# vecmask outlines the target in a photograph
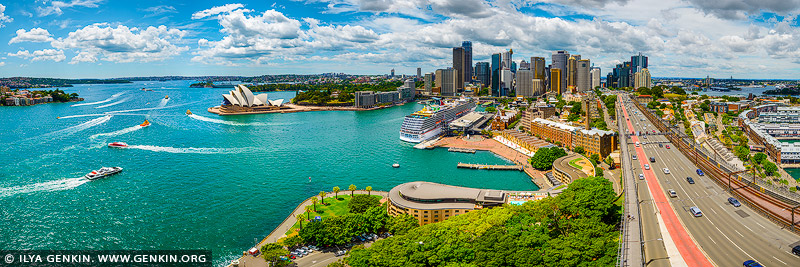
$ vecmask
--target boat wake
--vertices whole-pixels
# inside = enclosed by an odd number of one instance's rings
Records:
[[[161,108],[165,107],[169,100],[170,99],[162,99],[158,106],[157,107],[157,108]]]
[[[110,118],[113,116],[107,115],[102,117],[96,118],[86,122],[73,126],[60,130],[45,134],[45,136],[49,136],[56,135],[61,136],[70,135],[87,129],[104,123],[110,120]]]
[[[115,94],[111,97],[105,100],[94,102],[89,103],[85,103],[75,104],[71,105],[71,107],[79,106],[92,105],[100,104],[109,102],[124,94],[124,92],[120,92],[120,93]]]
[[[108,107],[120,104],[125,102],[129,100],[131,98],[126,98],[109,104],[108,104],[95,107],[96,109]]]
[[[47,191],[55,191],[68,190],[74,188],[83,184],[90,181],[90,180],[82,178],[70,178],[53,181],[38,183],[29,185],[19,186],[4,188],[0,188],[0,198],[8,197],[20,194],[27,194],[36,192]]]
[[[237,126],[254,126],[263,125],[265,124],[259,123],[243,123],[228,121],[217,119],[205,117],[194,114],[187,115],[194,119],[195,119],[203,121],[215,123],[222,124]]]
[[[192,148],[194,147],[184,148],[166,147],[146,145],[131,145],[126,148],[133,149],[138,149],[151,151],[158,152],[163,152],[181,154],[227,154],[244,152],[246,149],[238,148]]]
[[[103,133],[97,134],[90,136],[91,139],[95,139],[99,137],[116,136],[132,132],[143,128],[143,127],[139,125],[135,125],[135,126],[130,127],[116,131],[107,133]]]

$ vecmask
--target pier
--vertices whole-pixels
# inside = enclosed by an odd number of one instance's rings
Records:
[[[457,168],[483,169],[490,170],[510,170],[523,171],[523,166],[521,165],[494,165],[476,164],[458,163]]]
[[[451,147],[452,148],[448,148],[448,152],[453,152],[468,153],[472,153],[472,154],[476,153],[476,150],[474,149],[463,148],[459,148]]]

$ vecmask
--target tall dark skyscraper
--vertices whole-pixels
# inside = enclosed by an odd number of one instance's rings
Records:
[[[648,68],[648,57],[643,55],[640,53],[637,55],[635,55],[631,57],[631,72],[635,74],[637,72],[642,70],[643,69]]]
[[[530,68],[534,73],[534,79],[544,79],[545,75],[545,70],[546,66],[545,63],[545,59],[542,57],[531,57],[530,62]]]
[[[501,53],[497,53],[492,55],[491,60],[491,84],[492,96],[499,97],[500,95],[500,77],[501,63],[502,65],[501,58]]]
[[[471,41],[463,41],[462,43],[462,47],[464,50],[464,64],[465,68],[464,73],[464,81],[467,82],[471,82],[474,75],[472,67],[473,66],[472,53],[472,45]]]
[[[462,88],[463,90],[465,68],[466,69],[464,58],[465,51],[463,47],[453,47],[453,69],[457,70],[456,77],[456,88],[459,92]]]
[[[566,88],[567,80],[566,74],[567,72],[567,62],[570,55],[567,51],[562,50],[556,51],[552,53],[552,61],[551,74],[553,69],[559,69],[560,79],[562,79],[558,82],[551,82],[551,85],[559,85],[561,88],[552,88],[551,90],[559,92],[564,92]],[[551,75],[551,80],[553,77]]]
[[[490,83],[491,79],[490,63],[486,62],[477,62],[475,65],[475,75],[477,79],[478,80],[479,80],[483,87],[488,87]]]

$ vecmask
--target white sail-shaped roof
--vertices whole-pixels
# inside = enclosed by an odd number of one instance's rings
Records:
[[[281,106],[282,106],[284,99],[279,99],[277,100],[268,100],[271,105],[280,107]]]
[[[232,95],[230,94],[223,94],[223,97],[229,102],[233,105],[239,105],[241,106],[237,99]]]
[[[237,104],[240,106],[248,106],[248,105],[245,99],[242,95],[238,90],[233,90],[235,91],[231,91],[234,96],[235,96],[239,103]]]
[[[248,106],[253,106],[255,97],[251,90],[243,85],[239,85],[239,89],[244,97],[246,102]]]
[[[254,97],[262,103],[262,104],[266,105],[270,105],[270,104],[268,100],[268,94],[259,94]]]

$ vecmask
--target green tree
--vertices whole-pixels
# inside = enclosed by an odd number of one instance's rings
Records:
[[[299,225],[301,229],[303,228],[302,223],[304,219],[305,221],[306,216],[302,213],[301,214],[297,214],[296,217],[296,218],[299,223]]]
[[[767,155],[763,153],[759,152],[752,157],[752,158],[754,162],[758,164],[762,164],[763,162],[767,157]]]
[[[310,219],[311,218],[310,213],[312,211],[312,207],[310,206],[306,206],[304,207],[306,214],[306,218]]]
[[[573,106],[570,108],[570,113],[573,114],[581,114],[582,110],[581,102],[571,101],[569,104]]]
[[[764,167],[764,172],[768,175],[773,175],[777,170],[777,165],[769,161],[765,161],[762,163]]]
[[[486,107],[485,110],[486,112],[491,113],[496,113],[497,111],[497,109],[493,107],[489,106],[491,107]]]
[[[394,235],[402,235],[415,228],[419,227],[418,220],[409,214],[401,214],[393,217],[390,217],[387,223],[386,227],[388,231]]]
[[[610,166],[608,167],[613,169],[614,163],[614,161],[612,157],[611,156],[607,156],[605,159],[605,163],[609,165]]]
[[[322,191],[319,194],[322,205],[325,205],[324,201],[325,195],[326,197],[326,192]]]
[[[311,200],[313,207],[313,208],[316,213],[316,204],[318,203],[318,199],[316,197],[312,197]]]
[[[599,167],[595,167],[595,176],[600,177],[604,177],[603,169]]]
[[[369,195],[359,195],[351,198],[348,204],[348,208],[351,213],[362,213],[368,210],[369,208],[380,205],[380,203],[378,199]]]
[[[353,196],[354,192],[357,188],[354,184],[351,184],[348,188],[351,192],[351,197]]]
[[[552,168],[552,164],[556,159],[561,157],[566,156],[566,152],[562,148],[556,147],[550,148],[542,148],[538,149],[534,155],[530,160],[531,165],[535,168],[541,170],[548,170]]]
[[[287,247],[288,248],[292,248],[297,247],[302,244],[303,244],[303,242],[302,237],[301,239],[299,235],[293,235],[289,237],[285,237],[281,239],[280,238],[278,243],[283,245]]]
[[[368,195],[371,195],[372,187],[373,186],[368,186],[364,189],[368,192]]]
[[[333,187],[333,191],[335,194],[335,198],[338,199],[338,193],[340,192],[340,188],[338,186],[334,186],[336,187]]]
[[[595,162],[595,163],[600,161],[600,157],[599,154],[591,154],[589,158],[593,161]]]
[[[281,260],[280,257],[289,253],[288,250],[284,249],[282,245],[274,243],[268,243],[261,247],[261,254],[264,259],[268,262],[270,266],[284,266],[287,264]]]
[[[736,156],[740,159],[744,161],[745,161],[748,159],[750,151],[747,147],[741,146],[736,146],[733,151]]]
[[[585,152],[583,147],[582,146],[578,146],[574,148],[573,151],[578,154],[583,154]]]

